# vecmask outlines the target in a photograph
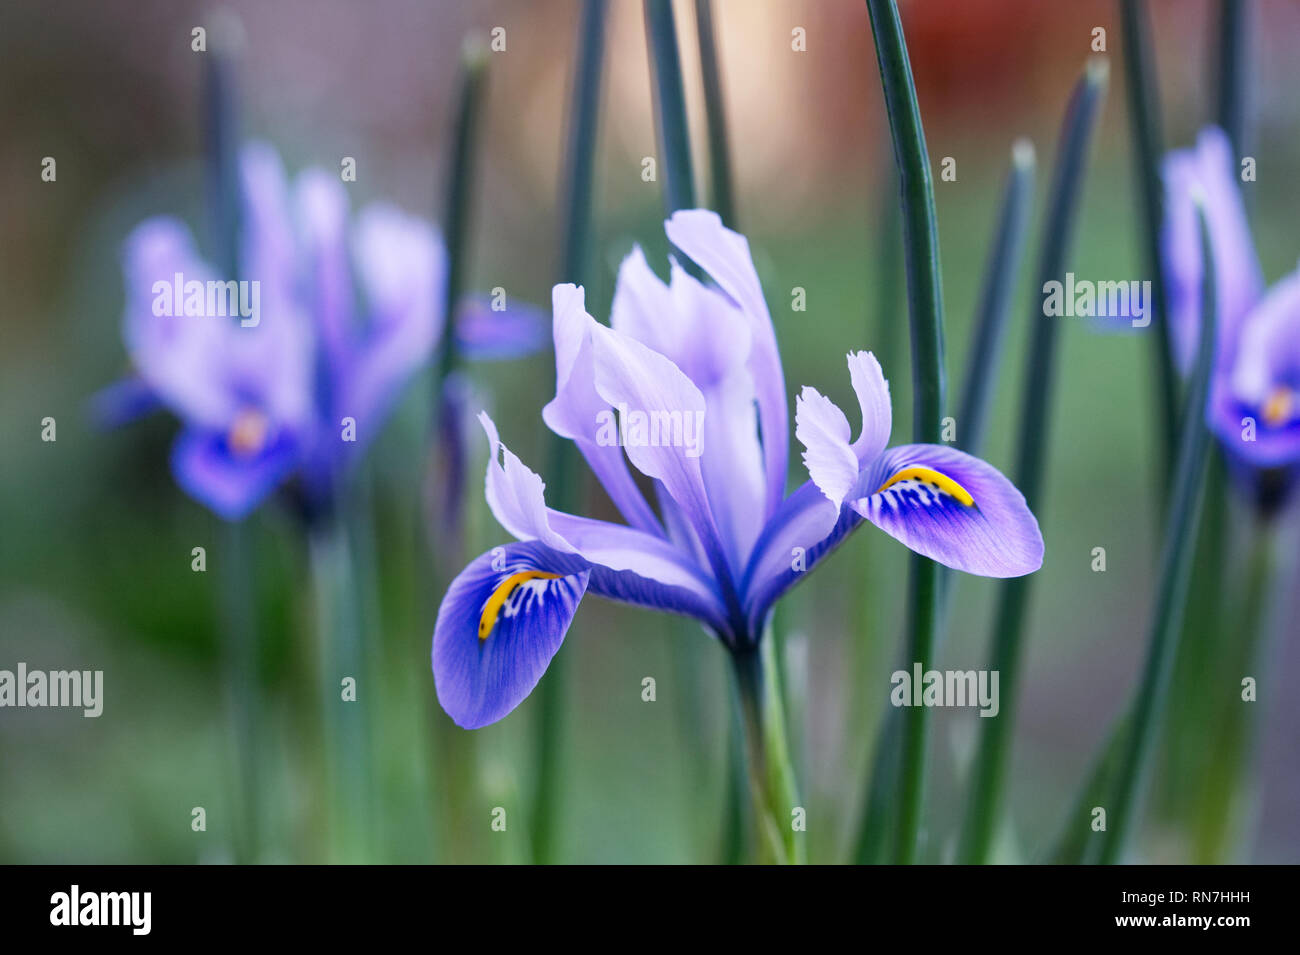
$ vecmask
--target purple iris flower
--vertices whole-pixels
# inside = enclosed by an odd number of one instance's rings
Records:
[[[253,143],[240,153],[242,229],[236,282],[202,258],[186,225],[168,216],[142,222],[126,240],[124,258],[126,301],[124,336],[137,376],[102,392],[95,403],[102,419],[115,420],[157,405],[168,408],[185,423],[170,455],[174,475],[184,490],[226,520],[241,520],[273,490],[293,478],[308,514],[326,508],[343,474],[380,430],[402,388],[429,360],[442,335],[447,255],[433,226],[384,203],[369,204],[351,220],[347,190],[337,176],[318,169],[303,171],[291,185],[273,148]],[[470,357],[513,357],[534,350],[542,333],[541,315],[523,306],[499,313],[477,300],[469,300],[457,322],[458,346]]]
[[[1284,504],[1300,470],[1300,272],[1294,273],[1267,290],[1254,247],[1238,185],[1237,166],[1229,140],[1222,131],[1211,126],[1202,131],[1194,148],[1172,152],[1165,160],[1166,214],[1162,238],[1172,346],[1180,367],[1186,372],[1195,352],[1199,330],[1204,264],[1196,208],[1198,196],[1204,210],[1214,261],[1218,328],[1214,369],[1207,406],[1207,422],[1227,453],[1232,472],[1251,490],[1258,505],[1267,513]]]
[[[705,285],[675,261],[667,285],[653,273],[638,248],[621,265],[608,328],[586,313],[582,288],[561,284],[553,290],[553,327],[558,389],[542,415],[552,432],[574,441],[627,523],[617,524],[564,513],[546,507],[543,481],[502,444],[491,418],[480,415],[490,446],[485,498],[498,522],[518,540],[480,555],[452,582],[439,610],[431,655],[439,700],[456,724],[481,728],[504,717],[529,694],[556,653],[584,593],[692,617],[736,652],[755,648],[774,602],[866,519],[918,552],[958,570],[1006,578],[1033,572],[1042,564],[1043,540],[1023,497],[997,469],[945,445],[905,445],[886,450],[891,424],[890,392],[874,357],[865,351],[848,356],[850,378],[861,406],[864,427],[855,441],[844,413],[811,387],[799,395],[795,429],[811,479],[787,498],[788,426],[785,385],[774,330],[745,238],[725,228],[715,213],[679,211],[665,224],[669,240],[713,279]],[[645,497],[628,464],[648,480],[654,504]]]

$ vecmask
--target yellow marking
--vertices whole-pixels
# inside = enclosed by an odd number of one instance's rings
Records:
[[[1291,419],[1295,404],[1296,392],[1284,386],[1276,386],[1267,397],[1262,410],[1265,421],[1271,426],[1275,427],[1283,425]]]
[[[557,579],[564,575],[537,571],[523,571],[509,576],[495,589],[483,608],[478,627],[478,636],[481,641],[486,639],[494,627],[499,614],[507,599],[522,584],[533,579]]]
[[[270,428],[269,420],[260,410],[249,408],[239,412],[228,432],[228,444],[237,457],[252,457],[261,452],[265,446]]]
[[[915,480],[934,485],[940,490],[952,496],[965,506],[969,507],[974,505],[974,498],[961,484],[939,471],[923,466],[909,466],[896,473],[879,488],[877,494],[900,482],[907,480]]]

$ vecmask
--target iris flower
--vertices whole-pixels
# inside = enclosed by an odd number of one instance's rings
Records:
[[[155,217],[140,224],[125,241],[125,342],[137,375],[103,394],[99,409],[112,419],[127,416],[159,403],[185,422],[170,457],[174,476],[185,491],[225,519],[241,520],[278,486],[296,476],[302,505],[310,513],[326,508],[342,474],[380,430],[403,385],[426,363],[441,339],[447,264],[441,239],[430,224],[384,203],[369,204],[350,222],[348,192],[338,177],[318,169],[305,170],[291,186],[274,149],[255,143],[242,150],[240,165],[243,216],[237,280],[258,285],[256,316],[174,314],[165,299],[175,284],[228,278],[200,256],[188,227],[173,217]],[[497,313],[482,299],[468,299],[458,311],[457,346],[472,358],[512,358],[536,349],[543,331],[539,316],[525,305]]]
[[[737,654],[755,650],[774,603],[865,519],[924,556],[959,570],[990,577],[1023,576],[1042,565],[1043,543],[1036,520],[1011,482],[987,463],[950,447],[916,444],[886,449],[892,420],[888,388],[877,361],[868,351],[848,355],[849,376],[861,407],[862,432],[852,441],[846,415],[812,387],[798,397],[795,429],[811,479],[786,496],[789,431],[786,391],[774,330],[746,241],[709,211],[679,211],[665,224],[669,241],[713,280],[705,285],[674,260],[669,284],[655,276],[638,248],[621,265],[608,328],[586,313],[582,288],[560,284],[553,289],[553,328],[558,388],[542,417],[552,432],[574,441],[627,523],[617,524],[548,509],[542,479],[505,447],[491,418],[480,415],[490,448],[485,487],[487,503],[501,526],[517,539],[479,556],[451,583],[434,624],[432,662],[440,704],[458,725],[474,729],[502,719],[530,693],[557,651],[584,594],[692,617]],[[628,464],[653,491],[648,501]]]
[[[1227,453],[1232,472],[1250,491],[1262,513],[1271,513],[1286,501],[1300,471],[1300,270],[1266,289],[1241,198],[1231,144],[1223,131],[1212,126],[1202,131],[1194,148],[1172,152],[1165,160],[1166,214],[1162,238],[1171,340],[1176,359],[1185,372],[1197,346],[1204,266],[1196,209],[1198,194],[1203,207],[1214,260],[1218,328],[1214,369],[1207,407],[1207,422]]]

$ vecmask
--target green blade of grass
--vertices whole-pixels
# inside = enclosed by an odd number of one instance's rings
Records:
[[[663,192],[666,216],[678,210],[694,208],[696,203],[685,101],[679,52],[671,0],[645,0],[644,10],[654,81],[655,103],[659,135],[658,140],[662,154],[660,166],[664,175]]]
[[[1160,236],[1163,218],[1163,193],[1160,172],[1160,163],[1163,150],[1154,59],[1148,33],[1147,7],[1144,0],[1121,0],[1120,4],[1128,111],[1140,210],[1140,230],[1147,270],[1152,284],[1149,306],[1154,327],[1148,333],[1154,367],[1155,409],[1161,456],[1157,484],[1163,495],[1174,460],[1177,427],[1177,385],[1165,308],[1166,296],[1160,248]]]
[[[1143,673],[1132,705],[1131,730],[1126,736],[1119,768],[1108,802],[1108,827],[1102,841],[1100,861],[1107,865],[1121,860],[1133,821],[1137,818],[1150,774],[1150,752],[1164,709],[1176,654],[1191,573],[1196,529],[1211,438],[1203,415],[1214,358],[1216,325],[1213,253],[1202,209],[1199,214],[1205,268],[1200,335],[1196,365],[1184,404],[1178,456],[1162,554],[1155,603]]]
[[[1013,149],[1011,166],[1004,191],[976,321],[975,341],[968,366],[960,408],[959,445],[971,454],[978,454],[986,431],[987,411],[997,373],[1014,284],[1022,258],[1033,190],[1035,162],[1032,146],[1022,140]],[[860,864],[877,863],[888,857],[892,846],[887,798],[897,789],[902,711],[890,705],[883,716],[870,771],[867,800],[856,845],[855,860]],[[941,573],[940,615],[942,619],[952,575]]]
[[[481,119],[481,104],[486,77],[487,51],[480,37],[470,37],[462,48],[462,75],[451,145],[449,171],[445,182],[444,223],[447,258],[447,272],[443,303],[446,326],[441,353],[438,381],[443,383],[460,360],[455,348],[454,322],[457,307],[463,292],[469,241],[470,204],[474,186],[477,133]]]
[[[942,287],[932,175],[902,26],[895,0],[866,0],[872,29],[899,177],[911,335],[914,400],[914,441],[938,443],[945,399]],[[915,861],[923,801],[929,714],[923,706],[908,709],[903,726],[898,796],[898,831],[895,858],[900,864]],[[938,564],[918,555],[912,561],[909,586],[908,659],[929,666],[932,657],[938,606]]]
[[[712,0],[694,0],[709,146],[709,168],[711,180],[712,206],[729,228],[738,230],[731,172],[729,142],[726,123],[726,115],[713,18]]]
[[[585,0],[579,31],[577,64],[573,82],[562,193],[565,197],[561,240],[563,251],[556,281],[585,285],[592,244],[593,177],[608,6],[606,0]],[[537,726],[537,773],[531,832],[533,862],[544,865],[554,860],[557,843],[561,752],[564,733],[564,711],[568,674],[567,654],[557,653],[539,687],[540,702]],[[549,437],[548,472],[554,507],[569,514],[577,511],[578,479],[574,449],[569,441],[553,433]]]
[[[1215,62],[1217,71],[1216,96],[1216,120],[1228,136],[1237,154],[1242,156],[1248,147],[1247,111],[1250,20],[1248,0],[1220,0],[1218,24],[1213,36],[1216,46]]]
[[[969,354],[958,418],[957,445],[968,453],[979,455],[987,429],[988,411],[998,374],[1015,282],[1022,262],[1034,186],[1036,161],[1032,144],[1022,139],[1013,146],[1011,166],[1004,189],[996,235],[986,268],[973,343]]]
[[[1053,404],[1059,318],[1043,315],[1039,292],[1048,282],[1062,280],[1077,211],[1088,155],[1107,80],[1106,61],[1091,61],[1075,88],[1063,125],[1046,220],[1031,314],[1031,334],[1021,412],[1021,427],[1016,465],[1016,483],[1034,514],[1040,514],[1047,447],[1047,428]],[[999,815],[1002,784],[1015,713],[1016,687],[1025,619],[1033,576],[1011,578],[1004,583],[996,613],[993,655],[990,668],[1000,673],[1002,703],[998,717],[985,721],[976,756],[959,857],[968,864],[986,861]]]

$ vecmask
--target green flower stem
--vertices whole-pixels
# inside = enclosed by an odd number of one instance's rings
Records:
[[[1149,38],[1146,0],[1120,0],[1127,99],[1141,216],[1141,232],[1146,268],[1151,280],[1150,316],[1154,327],[1148,331],[1155,370],[1153,380],[1156,391],[1155,411],[1162,458],[1157,477],[1157,486],[1164,495],[1174,458],[1177,429],[1177,385],[1165,308],[1166,296],[1160,248],[1160,235],[1163,219],[1163,189],[1159,172],[1163,150],[1154,59]]]
[[[441,352],[438,380],[440,396],[441,384],[454,369],[459,359],[455,347],[454,322],[457,308],[464,290],[469,241],[470,205],[474,186],[477,134],[481,119],[488,53],[480,37],[474,36],[466,40],[462,49],[462,74],[452,138],[449,170],[445,184],[444,225],[447,254],[447,273],[443,303],[446,325]]]
[[[370,859],[373,816],[370,794],[373,766],[369,743],[368,701],[377,690],[370,680],[360,633],[360,621],[350,547],[342,521],[328,516],[309,531],[309,550],[317,631],[319,639],[322,722],[325,731],[329,808],[330,862],[361,863]],[[354,679],[355,700],[344,699],[344,679]]]
[[[1019,139],[1012,149],[1011,164],[1004,190],[996,234],[986,268],[983,288],[975,324],[976,329],[964,381],[958,421],[957,445],[969,453],[979,455],[987,429],[988,412],[996,385],[1015,282],[1023,259],[1035,181],[1036,158],[1032,143]]]
[[[738,229],[736,217],[724,99],[714,26],[712,0],[694,0],[709,145],[709,157],[713,208],[730,229]]]
[[[660,167],[664,175],[664,202],[667,216],[680,209],[696,208],[696,200],[680,59],[671,0],[645,0],[644,12],[653,74],[660,147],[662,152]]]
[[[1210,771],[1212,756],[1204,741],[1220,729],[1221,709],[1205,705],[1205,683],[1234,651],[1240,640],[1235,623],[1228,627],[1231,611],[1228,589],[1237,570],[1236,562],[1223,559],[1231,545],[1227,464],[1221,449],[1212,447],[1205,480],[1204,499],[1196,538],[1190,592],[1160,740],[1160,767],[1153,775],[1160,788],[1151,796],[1155,810],[1172,823],[1190,826],[1196,800],[1203,795],[1202,781],[1219,773]]]
[[[899,176],[911,334],[914,399],[914,441],[930,443],[939,442],[945,395],[942,291],[932,177],[902,26],[895,0],[867,0]],[[914,860],[924,791],[928,710],[917,706],[906,713],[899,789],[897,861],[905,864]],[[910,592],[909,660],[931,665],[937,617],[938,568],[931,560],[916,555],[912,562]]]
[[[221,563],[221,599],[226,640],[223,650],[228,705],[237,757],[236,861],[257,862],[260,852],[265,813],[262,793],[258,736],[263,714],[257,670],[257,647],[254,597],[249,577],[252,560],[248,529],[238,522],[226,526],[225,551]],[[238,160],[238,127],[234,89],[239,23],[228,14],[217,17],[212,25],[204,88],[205,138],[205,182],[209,232],[216,261],[227,279],[238,279],[242,204]]]
[[[978,455],[987,427],[987,409],[992,397],[1014,283],[1022,257],[1033,189],[1035,162],[1032,146],[1023,140],[1015,145],[991,252],[976,321],[976,331],[960,407],[959,444],[967,452]],[[889,705],[882,720],[871,765],[866,804],[857,842],[855,858],[859,864],[877,863],[888,857],[891,834],[888,817],[888,795],[896,790],[899,765],[899,742],[903,712]],[[940,572],[939,614],[941,627],[952,575]]]
[[[258,736],[263,728],[263,709],[261,705],[253,595],[249,577],[252,564],[248,529],[241,522],[224,524],[225,544],[221,558],[221,584],[222,618],[226,639],[223,649],[228,704],[238,763],[236,778],[236,861],[242,863],[258,862],[261,852],[261,838],[265,823],[261,784],[262,778]]]
[[[585,0],[578,38],[578,56],[569,115],[563,194],[562,256],[556,281],[585,285],[590,262],[593,228],[593,176],[608,5],[606,0]],[[561,755],[564,736],[564,712],[568,682],[568,656],[562,652],[555,657],[539,687],[540,701],[537,728],[537,774],[531,830],[533,862],[540,864],[553,862],[557,843]],[[554,491],[553,506],[563,512],[576,512],[579,476],[572,443],[552,433],[549,438],[548,487]]]
[[[1237,154],[1242,155],[1248,149],[1247,108],[1250,18],[1248,0],[1220,0],[1218,29],[1214,34],[1217,44],[1216,64],[1217,72],[1216,97],[1216,117],[1218,123],[1228,136]]]
[[[756,823],[759,860],[766,863],[797,864],[805,861],[802,834],[794,830],[792,812],[797,807],[796,780],[786,741],[784,713],[773,639],[769,628],[758,648],[733,651],[731,655],[745,735],[747,772],[753,817]]]
[[[565,157],[564,214],[561,239],[563,255],[559,268],[558,281],[582,284],[587,275],[591,253],[593,230],[592,225],[594,201],[593,176],[595,157],[608,6],[607,0],[585,0],[579,34],[578,59],[573,84],[568,127],[569,135]]]
[[[204,87],[205,137],[205,174],[210,235],[214,245],[214,258],[227,278],[236,280],[238,275],[242,204],[240,180],[237,108],[234,83],[238,70],[238,38],[242,29],[231,13],[217,14],[211,32]]]
[[[903,247],[901,239],[901,210],[897,197],[899,190],[897,170],[891,162],[878,189],[881,203],[876,227],[874,260],[879,270],[876,277],[875,314],[868,317],[869,337],[882,368],[889,369],[894,367],[900,337],[897,319],[901,287],[900,276],[903,270]]]
[[[1181,417],[1183,423],[1154,610],[1143,673],[1132,708],[1132,729],[1127,735],[1115,786],[1108,804],[1108,827],[1103,839],[1100,862],[1107,865],[1122,860],[1129,831],[1144,794],[1149,773],[1150,752],[1165,705],[1178,644],[1192,564],[1196,527],[1200,509],[1210,437],[1203,415],[1214,357],[1216,323],[1213,254],[1204,217],[1201,211],[1201,236],[1205,264],[1203,306],[1197,361]]]
[[[1204,763],[1206,781],[1198,801],[1193,830],[1193,862],[1197,864],[1219,864],[1231,861],[1228,856],[1239,813],[1243,771],[1251,762],[1256,741],[1250,727],[1258,724],[1254,709],[1259,703],[1245,704],[1236,692],[1225,697],[1226,702],[1213,709],[1218,718],[1208,733],[1208,758]],[[1230,686],[1245,676],[1255,676],[1258,690],[1265,667],[1263,650],[1267,647],[1279,567],[1277,550],[1278,536],[1275,523],[1258,519],[1253,526],[1250,554],[1246,569],[1245,584],[1231,630],[1234,640],[1230,645],[1227,665],[1217,671],[1216,679]]]
[[[1051,191],[1031,316],[1031,334],[1021,412],[1021,428],[1016,466],[1016,482],[1032,512],[1041,515],[1047,444],[1047,429],[1053,403],[1059,319],[1043,315],[1038,289],[1063,276],[1092,136],[1106,84],[1107,71],[1104,59],[1091,62],[1076,86],[1063,125],[1057,163]],[[986,862],[999,816],[1003,780],[1014,721],[1022,638],[1033,577],[1029,576],[1008,579],[1003,586],[995,617],[995,635],[991,668],[999,672],[1002,702],[999,716],[984,722],[973,770],[972,787],[958,857],[966,863]]]

